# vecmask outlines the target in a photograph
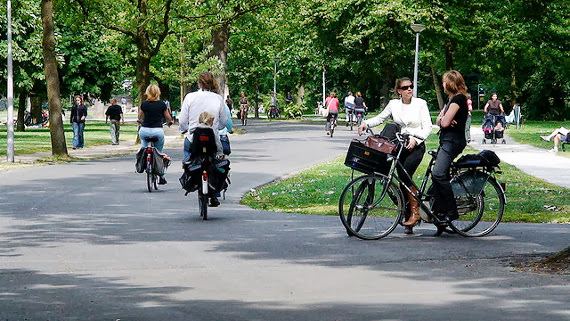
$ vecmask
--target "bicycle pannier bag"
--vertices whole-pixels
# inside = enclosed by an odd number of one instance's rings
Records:
[[[478,155],[482,157],[487,163],[487,166],[492,167],[497,167],[500,162],[500,160],[496,153],[490,150],[482,150]]]
[[[136,155],[136,159],[135,168],[137,173],[143,173],[146,167],[146,159],[144,151],[145,153],[145,148],[140,148]]]

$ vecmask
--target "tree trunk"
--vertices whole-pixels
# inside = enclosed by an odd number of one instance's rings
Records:
[[[30,111],[32,119],[32,124],[35,124],[42,123],[42,104],[41,99],[38,95],[34,95],[30,97],[31,106]]]
[[[140,106],[145,99],[145,93],[146,89],[150,83],[150,63],[151,59],[139,53],[137,58],[136,69],[136,77],[135,82],[138,93],[137,98],[137,102],[133,102],[135,106]]]
[[[41,10],[43,29],[42,45],[44,60],[44,65],[47,88],[51,142],[52,146],[52,155],[68,155],[67,150],[62,119],[62,111],[60,97],[59,79],[58,74],[55,50],[54,21],[53,16],[53,2],[50,0],[41,0]]]
[[[453,53],[453,49],[452,44],[450,40],[447,40],[445,44],[445,50],[446,66],[446,70],[453,70],[454,68]]]
[[[16,131],[20,132],[24,132],[25,130],[24,120],[26,108],[27,92],[20,92],[19,96],[18,107],[18,114],[17,119],[18,119]]]
[[[305,86],[304,84],[300,84],[297,91],[297,104],[300,105],[303,103],[305,94]]]
[[[510,85],[511,93],[511,107],[514,107],[518,98],[518,94],[516,78],[516,72],[514,64],[512,64],[511,67],[511,81]]]
[[[229,27],[227,24],[223,24],[218,28],[214,29],[211,34],[213,47],[209,55],[212,57],[217,57],[221,64],[221,68],[219,73],[215,73],[215,77],[217,81],[218,85],[218,92],[222,97],[226,98],[226,88],[227,78],[226,74],[227,62],[227,55],[229,48],[228,44],[229,38]]]
[[[431,70],[432,78],[438,102],[438,109],[440,110],[442,109],[445,102],[442,93],[442,88],[439,81],[439,77],[435,71],[433,65],[429,67],[431,68]]]

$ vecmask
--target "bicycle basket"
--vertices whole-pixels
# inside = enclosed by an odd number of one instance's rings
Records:
[[[384,174],[388,174],[392,163],[388,161],[388,156],[387,154],[365,146],[361,141],[354,139],[350,145],[346,156],[344,164],[349,167],[357,171],[369,174],[369,173],[378,172]]]

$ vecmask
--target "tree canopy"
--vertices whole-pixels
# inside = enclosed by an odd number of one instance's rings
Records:
[[[431,109],[437,109],[442,101],[440,79],[445,70],[456,69],[462,73],[473,96],[478,97],[477,87],[485,89],[484,103],[495,91],[508,109],[516,103],[525,107],[527,116],[536,119],[570,119],[569,93],[570,89],[570,11],[564,0],[510,0],[506,1],[404,0],[299,0],[277,1],[245,0],[140,0],[135,2],[123,0],[54,0],[54,10],[58,64],[62,95],[85,92],[107,99],[118,92],[126,79],[135,84],[133,94],[140,99],[148,82],[157,82],[176,108],[178,98],[193,87],[198,73],[204,70],[212,70],[221,83],[227,83],[230,94],[235,97],[241,90],[259,102],[273,89],[274,65],[277,65],[277,89],[280,96],[291,91],[298,102],[312,109],[321,96],[323,70],[326,76],[326,91],[334,90],[341,98],[348,91],[361,91],[373,109],[382,108],[393,95],[394,80],[399,77],[413,77],[415,45],[415,33],[409,28],[413,22],[427,26],[420,36],[418,95],[428,101]],[[41,26],[38,2],[30,0],[14,0],[14,19],[15,84],[17,92],[31,93],[45,90],[40,42]],[[6,8],[4,2],[0,6],[0,56],[6,57]],[[0,85],[5,83],[6,63],[4,58],[0,63]]]

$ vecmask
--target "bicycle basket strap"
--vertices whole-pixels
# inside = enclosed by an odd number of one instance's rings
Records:
[[[370,135],[372,136],[368,136],[365,142],[365,146],[381,152],[383,153],[390,154],[394,154],[396,151],[396,145],[388,140],[388,139],[379,135]]]

